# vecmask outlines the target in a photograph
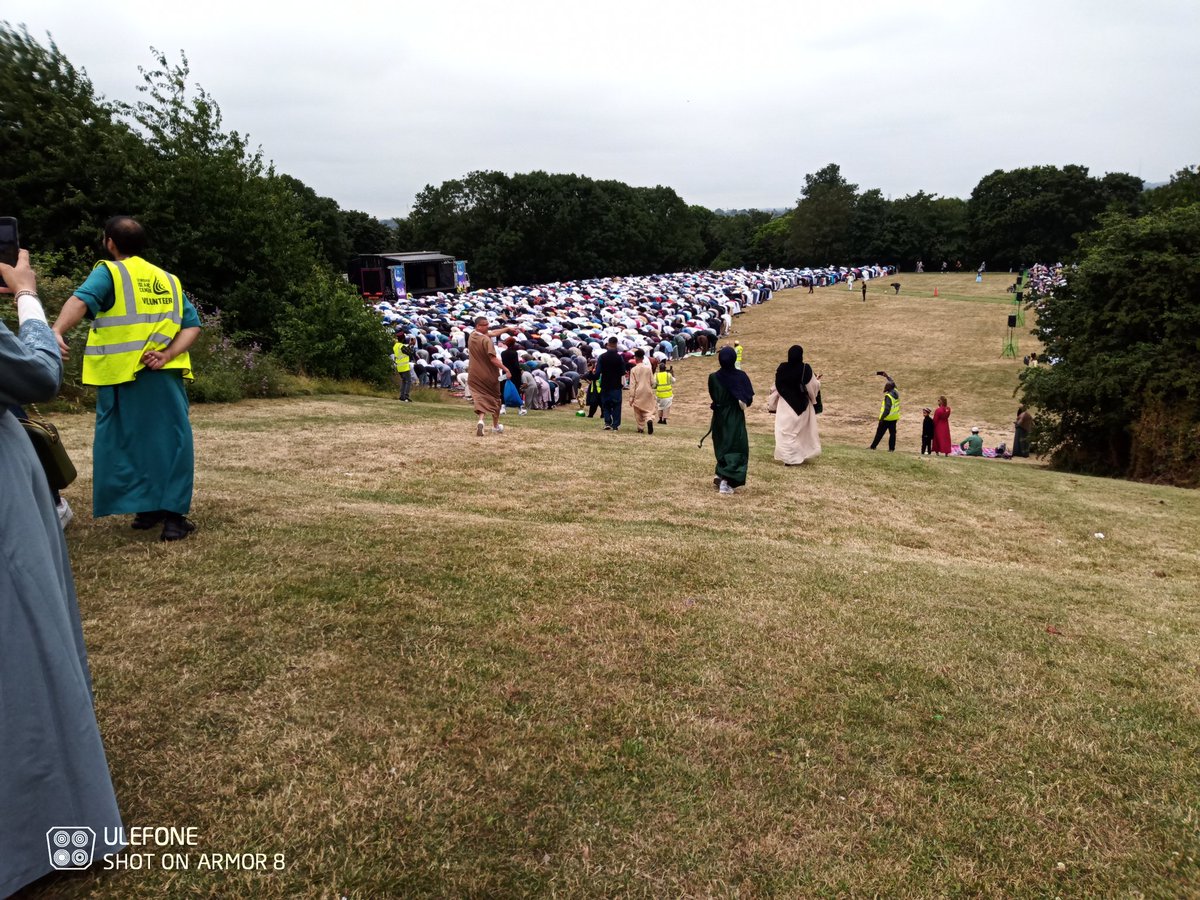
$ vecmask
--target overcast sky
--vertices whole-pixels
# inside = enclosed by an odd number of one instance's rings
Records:
[[[191,4],[136,0],[5,0],[0,16],[44,40],[46,31],[107,98],[132,99],[152,45],[174,56],[186,51],[194,78],[218,100],[228,127],[248,134],[278,167],[347,207],[384,217],[404,216],[420,188],[477,170],[569,172],[639,185],[667,184],[691,203],[728,208],[791,206],[802,189],[804,174],[836,161],[849,181],[898,197],[919,190],[964,197],[992,170],[1039,164],[1083,164],[1095,174],[1122,170],[1155,182],[1200,159],[1200,3],[1195,0],[1009,0],[998,2],[755,0],[585,3],[566,0],[492,2],[340,2],[276,4],[219,0]]]

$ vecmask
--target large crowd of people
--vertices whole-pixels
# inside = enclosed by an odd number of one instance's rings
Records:
[[[855,278],[870,279],[893,273],[895,268],[878,266],[824,268],[706,271],[620,278],[602,278],[550,284],[478,290],[459,294],[440,293],[380,301],[375,307],[386,326],[394,331],[408,359],[417,385],[446,388],[467,385],[468,339],[477,317],[487,318],[490,328],[505,327],[504,349],[513,351],[524,373],[512,375],[525,407],[537,408],[574,400],[588,369],[588,360],[598,357],[614,337],[619,351],[630,361],[639,348],[656,365],[694,353],[713,354],[732,325],[733,318],[748,307],[768,301],[776,291],[794,287],[830,285]]]
[[[1060,262],[1052,265],[1038,263],[1033,265],[1028,269],[1026,278],[1022,289],[1030,299],[1042,298],[1051,295],[1055,289],[1066,284],[1064,265]]]

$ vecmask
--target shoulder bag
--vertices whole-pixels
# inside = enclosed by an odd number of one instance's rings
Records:
[[[56,491],[60,491],[72,483],[77,476],[77,471],[63,445],[57,428],[44,420],[39,416],[35,419],[26,416],[18,418],[34,446],[36,452],[46,474],[50,487]]]

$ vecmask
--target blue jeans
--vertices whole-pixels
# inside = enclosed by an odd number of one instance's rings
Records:
[[[601,406],[605,424],[615,429],[619,428],[621,422],[622,404],[622,392],[621,387],[615,388],[604,388],[601,392]]]

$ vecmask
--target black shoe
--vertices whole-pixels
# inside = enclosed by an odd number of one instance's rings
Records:
[[[654,432],[654,424],[652,420],[647,420],[646,425],[647,433],[652,436]]]
[[[183,515],[171,514],[166,518],[159,541],[174,541],[184,539],[191,533],[195,531],[195,525]]]
[[[140,512],[135,515],[132,522],[131,527],[136,530],[149,530],[163,521],[167,515],[163,510],[154,511]]]

